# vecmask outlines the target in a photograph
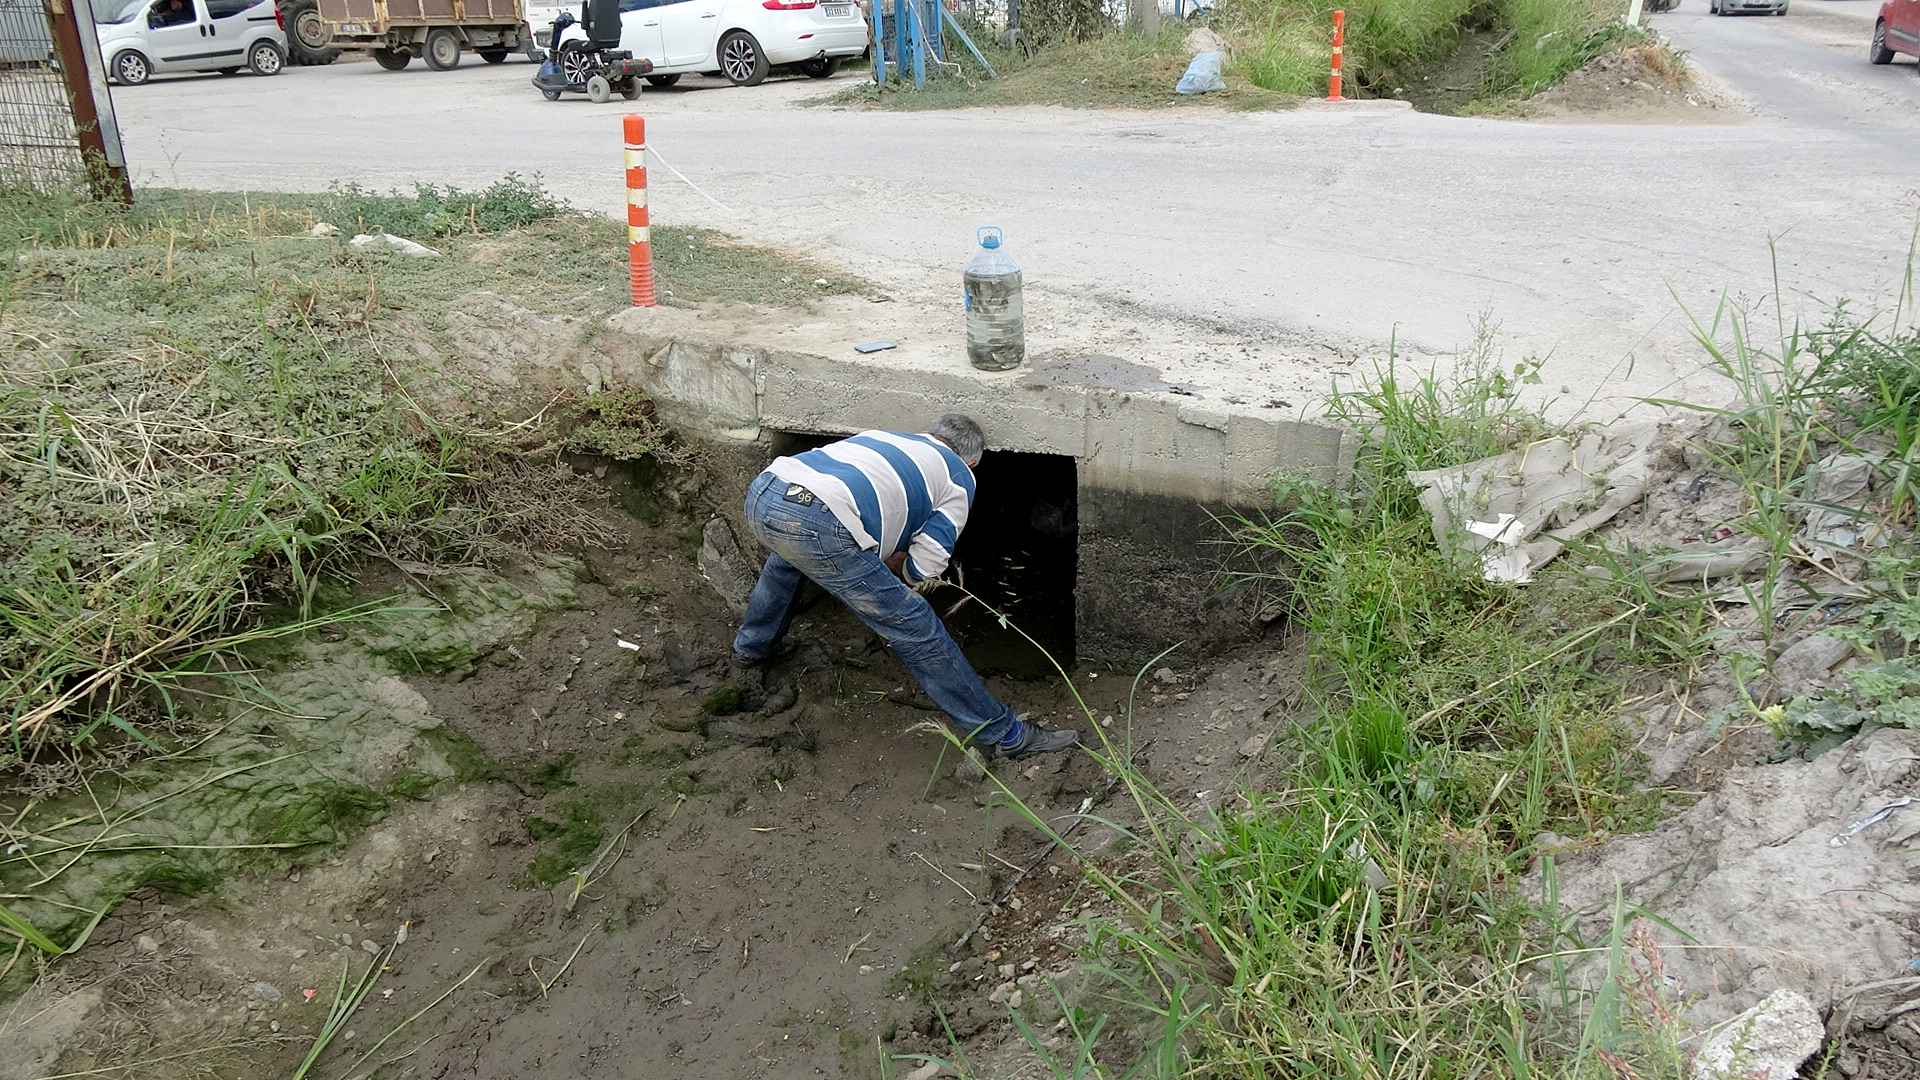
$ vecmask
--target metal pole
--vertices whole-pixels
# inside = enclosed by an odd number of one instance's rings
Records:
[[[131,206],[133,199],[132,188],[111,107],[111,98],[104,85],[104,66],[99,57],[90,4],[83,0],[45,0],[45,11],[55,51],[68,94],[74,127],[89,185],[95,198]],[[97,101],[106,100],[104,120]]]

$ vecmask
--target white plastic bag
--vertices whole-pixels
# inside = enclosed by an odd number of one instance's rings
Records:
[[[1218,51],[1208,51],[1196,55],[1176,87],[1176,92],[1186,96],[1227,89],[1222,77],[1222,53]]]

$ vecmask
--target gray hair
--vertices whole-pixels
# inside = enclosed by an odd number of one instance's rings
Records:
[[[978,462],[986,450],[984,435],[979,425],[968,416],[961,414],[947,414],[940,417],[931,427],[928,433],[946,444],[967,463]]]

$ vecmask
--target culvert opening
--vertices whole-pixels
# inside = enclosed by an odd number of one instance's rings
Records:
[[[1075,654],[1075,586],[1078,560],[1077,469],[1071,456],[990,450],[976,469],[976,497],[955,552],[957,567],[945,576],[950,583],[964,579],[965,590],[943,585],[928,596],[971,663],[982,673],[1034,679],[1055,673],[1048,654],[1068,666]],[[793,455],[835,441],[839,437],[778,431],[771,438],[774,455]]]

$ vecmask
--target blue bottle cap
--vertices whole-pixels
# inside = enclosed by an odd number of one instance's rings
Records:
[[[984,248],[996,249],[1002,245],[1002,231],[999,227],[989,226],[977,230],[978,243]]]

